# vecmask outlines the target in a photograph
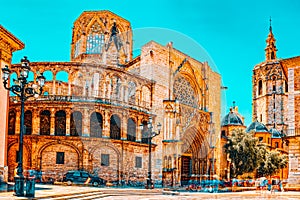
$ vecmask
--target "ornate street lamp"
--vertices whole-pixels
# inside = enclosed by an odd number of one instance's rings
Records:
[[[158,132],[154,132],[153,129],[152,121],[152,117],[149,117],[149,120],[147,124],[148,130],[146,131],[146,135],[148,136],[149,154],[148,170],[148,174],[146,186],[146,189],[151,189],[153,188],[152,184],[152,180],[151,175],[152,175],[151,168],[151,150],[152,142],[151,142],[154,137],[160,134],[161,126],[163,126],[159,123],[157,124],[157,128]],[[144,126],[143,124],[140,124],[140,129],[143,130]]]
[[[24,122],[24,103],[28,98],[33,97],[37,97],[42,94],[43,88],[45,82],[45,78],[42,73],[37,76],[38,85],[33,82],[26,82],[30,71],[29,61],[25,55],[21,62],[21,67],[18,79],[13,81],[15,85],[9,86],[9,78],[11,72],[7,65],[2,69],[2,73],[3,71],[2,77],[5,90],[6,89],[17,95],[20,99],[21,103],[21,109],[20,126],[19,145],[18,160],[17,173],[15,177],[14,176],[15,184],[14,190],[16,196],[24,196],[24,187],[23,164],[23,137],[25,129]]]

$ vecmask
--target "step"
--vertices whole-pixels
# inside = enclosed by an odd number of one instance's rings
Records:
[[[98,195],[97,196],[98,199],[99,197],[99,196],[103,195],[103,192],[101,191],[90,191],[88,192],[73,193],[69,194],[60,194],[52,196],[43,197],[35,198],[35,199],[52,200],[64,200],[77,199],[81,199],[90,197]],[[94,198],[90,198],[90,199],[94,199],[97,197],[92,197]]]

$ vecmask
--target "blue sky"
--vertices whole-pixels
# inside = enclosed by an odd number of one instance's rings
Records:
[[[264,60],[264,50],[269,29],[269,18],[272,17],[273,32],[277,41],[277,56],[282,59],[300,55],[300,1],[296,0],[254,0],[250,1],[230,0],[225,1],[219,0],[187,0],[183,1],[175,0],[130,1],[122,0],[54,0],[50,1],[30,0],[15,0],[1,2],[0,24],[7,29],[25,43],[25,49],[14,54],[13,63],[19,62],[22,56],[27,55],[30,61],[70,61],[70,47],[73,21],[85,10],[109,10],[130,21],[133,29],[143,29],[151,27],[156,29],[163,28],[165,33],[172,32],[170,40],[174,42],[174,47],[197,58],[197,53],[190,43],[176,41],[177,36],[188,38],[208,54],[210,64],[221,74],[223,85],[228,87],[223,97],[226,113],[234,100],[239,108],[239,112],[244,116],[246,125],[251,122],[251,116],[252,86],[251,80],[253,66]],[[147,38],[157,40],[165,46],[168,34],[161,38]]]

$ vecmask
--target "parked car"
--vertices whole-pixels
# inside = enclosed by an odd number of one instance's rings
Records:
[[[40,183],[42,182],[42,172],[40,171],[29,169],[30,170],[25,170],[24,173],[23,172],[25,178],[30,178],[28,179],[33,178],[35,179],[35,182]]]
[[[105,185],[106,183],[107,182],[103,179],[93,175],[85,171],[73,170],[75,171],[68,171],[63,177],[63,182],[65,182],[68,184],[66,185],[79,184],[91,184],[94,186]]]

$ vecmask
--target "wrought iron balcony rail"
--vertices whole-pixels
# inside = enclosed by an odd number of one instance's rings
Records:
[[[41,102],[51,101],[60,102],[78,102],[87,103],[104,104],[122,107],[125,108],[131,109],[144,112],[149,112],[151,108],[151,106],[150,102],[145,102],[143,101],[138,104],[128,101],[129,102],[119,100],[119,99],[94,97],[88,96],[76,96],[56,95],[43,95],[45,96],[41,96],[36,99],[28,99],[28,102],[32,101]],[[18,97],[14,96],[10,96],[10,102],[18,102]]]

